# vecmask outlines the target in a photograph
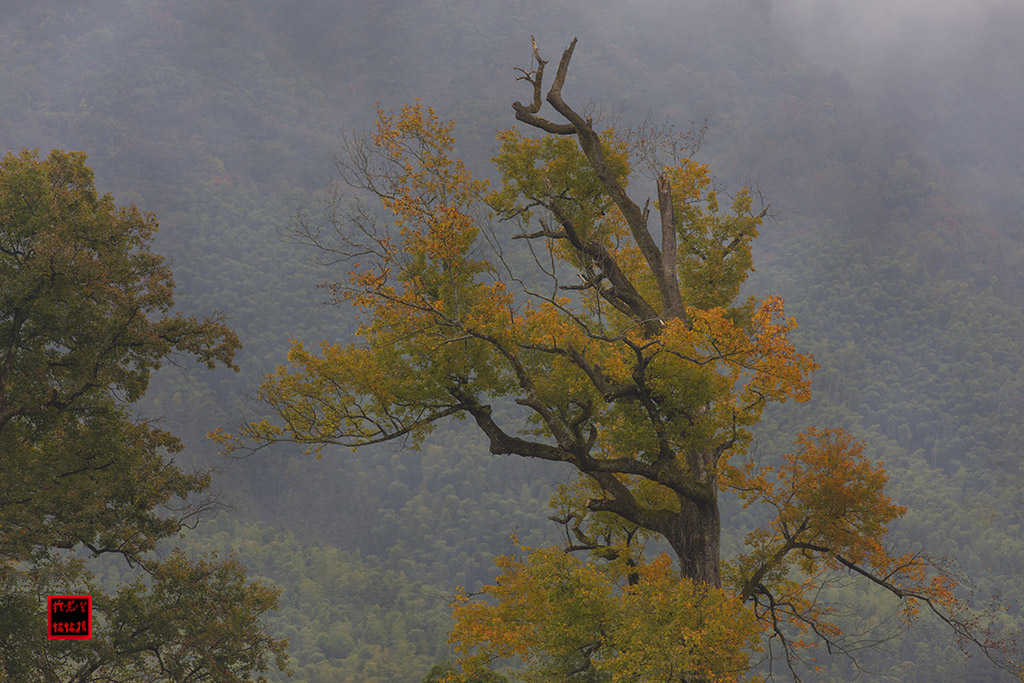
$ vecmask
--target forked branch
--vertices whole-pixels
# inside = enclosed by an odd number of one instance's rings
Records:
[[[538,63],[537,69],[521,77],[533,85],[534,91],[532,104],[528,107],[517,101],[513,105],[517,120],[549,133],[561,135],[575,135],[592,168],[610,197],[625,219],[635,241],[656,279],[662,304],[662,320],[685,316],[685,311],[677,282],[675,253],[676,242],[670,183],[667,177],[660,175],[658,179],[658,192],[661,209],[662,249],[658,247],[647,225],[648,211],[642,209],[627,193],[606,159],[599,135],[594,129],[592,120],[579,114],[564,99],[562,93],[569,65],[577,42],[575,37],[562,55],[553,81],[545,99],[569,123],[556,123],[540,116],[543,68],[546,63],[540,56],[534,40],[533,45],[534,60]],[[650,318],[650,315],[640,315],[641,319]]]

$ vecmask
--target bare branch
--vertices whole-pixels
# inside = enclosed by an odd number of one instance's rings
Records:
[[[516,80],[525,80],[533,85],[533,99],[530,105],[526,106],[517,100],[512,105],[516,113],[516,119],[552,134],[563,135],[571,135],[576,133],[573,124],[557,124],[537,115],[542,105],[542,85],[544,66],[548,63],[540,57],[534,37],[531,36],[533,51],[533,59],[538,63],[535,71],[527,72],[522,69],[516,69],[525,75]],[[573,39],[573,45],[577,42]]]
[[[684,318],[685,310],[679,290],[676,267],[676,231],[671,183],[665,173],[660,173],[657,178],[657,189],[661,221],[662,241],[660,275],[658,279],[662,292],[664,308],[663,315],[664,319]]]

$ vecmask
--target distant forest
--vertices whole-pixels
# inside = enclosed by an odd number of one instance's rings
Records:
[[[349,344],[359,323],[348,304],[332,304],[323,283],[344,279],[347,266],[318,263],[316,251],[288,237],[298,215],[316,216],[338,182],[332,159],[345,135],[367,129],[378,103],[386,110],[421,101],[455,123],[456,153],[477,177],[495,179],[496,132],[515,124],[511,103],[531,95],[513,67],[529,68],[531,33],[552,62],[575,36],[579,42],[567,91],[596,121],[623,128],[667,123],[705,131],[696,159],[711,166],[724,196],[749,183],[771,208],[754,247],[754,272],[744,286],[745,295],[780,295],[799,324],[791,338],[818,361],[811,402],[772,407],[757,428],[753,452],[770,463],[792,449],[793,435],[815,423],[847,428],[889,472],[888,496],[909,509],[886,539],[903,551],[921,546],[954,562],[978,599],[997,595],[1009,611],[997,618],[1009,633],[1024,633],[1024,140],[1024,8],[1011,0],[961,3],[928,19],[927,2],[891,17],[881,3],[720,0],[627,3],[554,1],[123,0],[107,2],[9,0],[0,14],[0,149],[84,150],[100,191],[156,215],[160,226],[153,249],[168,259],[176,284],[176,312],[203,317],[220,312],[243,345],[234,358],[240,372],[166,362],[135,409],[186,444],[174,458],[185,467],[213,468],[212,486],[225,506],[159,551],[234,553],[250,577],[280,589],[279,608],[265,617],[269,633],[288,640],[293,676],[268,671],[269,681],[417,683],[454,654],[447,640],[455,589],[475,590],[496,576],[495,556],[516,551],[512,536],[531,548],[558,544],[562,529],[547,519],[549,498],[571,473],[557,464],[489,455],[486,440],[465,421],[445,422],[416,452],[392,443],[358,450],[327,448],[318,459],[280,443],[240,459],[223,457],[206,434],[264,416],[253,390],[285,360],[291,340]],[[924,618],[908,633],[860,652],[856,663],[820,652],[805,680],[998,681],[1013,679],[981,658],[966,659],[943,624]],[[853,630],[870,628],[892,616],[882,595],[842,586],[834,601],[857,608],[843,617]],[[723,556],[735,555],[760,520],[733,496],[722,499]],[[130,579],[132,569],[110,560],[97,573],[104,585]],[[776,678],[792,676],[775,661]]]

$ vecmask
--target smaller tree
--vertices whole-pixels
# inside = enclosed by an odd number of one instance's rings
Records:
[[[680,577],[664,553],[648,562],[641,556],[629,561],[586,562],[560,548],[524,549],[525,560],[502,555],[496,562],[501,571],[494,585],[483,587],[491,601],[475,600],[460,592],[454,606],[455,627],[450,635],[464,673],[450,680],[469,680],[496,659],[517,660],[525,666],[517,681],[650,681],[729,680],[748,670],[749,651],[758,647],[761,633],[756,617],[728,591]]]
[[[110,195],[98,196],[84,153],[52,151],[44,161],[27,149],[0,160],[0,614],[0,680],[95,681],[235,681],[286,663],[285,642],[271,638],[261,624],[262,615],[276,607],[276,590],[247,580],[238,562],[190,561],[177,552],[160,561],[151,555],[158,542],[193,524],[213,504],[210,498],[194,499],[209,488],[208,473],[187,473],[165,455],[181,451],[181,441],[151,423],[131,417],[131,407],[146,391],[151,373],[174,352],[190,355],[212,369],[217,363],[230,366],[239,341],[218,316],[203,320],[170,313],[174,283],[168,266],[150,248],[157,225],[155,217],[131,207],[116,207]],[[46,641],[47,593],[92,593],[96,628],[91,641]],[[86,559],[118,554],[142,573],[111,595],[93,577]]]
[[[457,668],[449,661],[445,661],[430,668],[426,676],[422,679],[421,683],[444,683],[459,674]],[[467,683],[508,683],[508,679],[503,675],[495,673],[488,668],[484,667],[478,667],[476,672],[470,677],[462,679]]]

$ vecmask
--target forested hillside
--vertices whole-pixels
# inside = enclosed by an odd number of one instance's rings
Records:
[[[136,409],[183,439],[178,461],[216,469],[212,484],[228,507],[171,543],[195,558],[204,551],[234,552],[252,577],[281,589],[280,608],[266,620],[274,637],[289,639],[294,677],[270,673],[272,681],[420,682],[433,665],[450,658],[451,601],[458,586],[474,590],[497,575],[494,556],[514,552],[513,534],[527,547],[558,543],[561,529],[547,519],[549,497],[571,474],[557,465],[489,455],[486,440],[462,421],[444,422],[416,452],[391,444],[358,451],[329,447],[316,459],[284,444],[264,448],[243,459],[224,458],[206,435],[264,415],[252,392],[284,360],[291,341],[349,343],[358,324],[348,305],[331,305],[322,283],[344,279],[346,266],[318,263],[316,251],[288,237],[298,215],[316,216],[339,182],[332,161],[342,137],[371,123],[376,102],[386,109],[421,101],[455,123],[456,153],[478,177],[495,178],[496,131],[514,125],[511,103],[529,96],[513,67],[529,68],[531,33],[553,61],[574,36],[579,40],[567,91],[594,119],[623,129],[643,125],[707,126],[697,160],[711,165],[724,196],[750,183],[772,208],[754,247],[754,268],[744,293],[781,296],[799,325],[792,339],[818,361],[811,402],[770,408],[756,433],[755,454],[772,463],[792,449],[793,435],[815,423],[847,428],[889,472],[888,495],[909,510],[887,539],[902,552],[922,546],[957,563],[981,603],[995,594],[1010,611],[994,620],[1010,633],[1024,632],[1024,453],[1024,149],[1019,128],[1024,99],[1024,10],[1015,1],[963,2],[916,30],[912,11],[884,33],[868,2],[861,15],[837,2],[744,0],[641,3],[435,0],[372,3],[330,0],[113,0],[106,3],[11,0],[0,11],[0,147],[83,150],[100,189],[159,217],[154,250],[168,259],[176,282],[176,310],[196,317],[221,312],[241,341],[235,373],[165,363]],[[858,653],[857,663],[819,651],[812,680],[1013,681],[980,657],[966,659],[943,624],[924,619],[907,634]],[[852,633],[893,617],[881,595],[840,586],[834,601],[859,608],[844,623]],[[734,555],[759,520],[733,500],[723,507],[723,556]],[[129,570],[111,565],[105,582],[126,578]],[[792,677],[775,661],[776,677]]]

